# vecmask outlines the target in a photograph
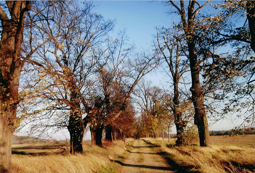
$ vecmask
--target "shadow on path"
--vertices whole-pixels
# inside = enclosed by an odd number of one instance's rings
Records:
[[[127,164],[117,161],[115,162],[118,163],[122,165],[123,166],[131,167],[142,168],[152,169],[159,170],[165,170],[174,171],[176,170],[171,167],[165,167],[155,166],[141,165],[131,164]]]
[[[133,148],[153,148],[158,147],[160,146],[133,146]]]
[[[157,154],[161,155],[167,162],[170,166],[171,164],[172,169],[176,171],[176,173],[190,173],[191,171],[190,170],[195,167],[191,166],[181,166],[176,163],[173,159],[170,159],[174,156],[170,154],[165,152],[158,152]],[[198,171],[193,171],[191,172],[193,173],[201,173]]]
[[[158,153],[154,153],[146,152],[132,152],[132,151],[129,153],[140,154],[145,154],[158,155]]]
[[[133,149],[130,153],[129,157],[122,162],[123,161],[114,161],[117,163],[123,166],[121,172],[126,173],[131,173],[129,172],[136,173],[140,172],[161,173],[170,172],[175,173],[176,171],[175,167],[171,167],[171,165],[168,165],[162,157],[158,152],[160,150],[160,146],[155,145],[144,140],[139,140],[141,141],[136,141],[133,145]]]

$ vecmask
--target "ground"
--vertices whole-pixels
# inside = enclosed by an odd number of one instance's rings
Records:
[[[126,158],[123,164],[122,162],[122,168],[120,172],[121,173],[156,173],[175,172],[158,153],[159,152],[159,148],[150,144],[145,143],[143,140],[136,140],[133,145],[133,149],[127,159]]]

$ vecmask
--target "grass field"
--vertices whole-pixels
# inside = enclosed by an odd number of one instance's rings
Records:
[[[234,137],[226,136],[211,136],[210,140],[212,144],[208,147],[199,147],[196,142],[195,145],[189,146],[177,147],[173,145],[176,139],[171,139],[170,146],[167,140],[157,139],[144,139],[147,141],[156,145],[157,146],[161,146],[162,154],[169,163],[177,168],[181,172],[191,172],[214,173],[223,173],[227,172],[232,173],[255,173],[255,135],[245,135],[243,136],[232,136]],[[173,147],[166,147],[171,146]]]
[[[255,147],[255,136],[254,134],[252,135],[245,135],[229,136],[228,135],[222,136],[210,136],[210,141],[212,145],[225,145],[229,146],[230,145],[244,147]]]
[[[13,173],[76,173],[84,173],[97,172],[101,168],[106,167],[109,162],[113,159],[117,157],[121,154],[126,150],[124,142],[120,141],[115,141],[112,143],[104,143],[104,147],[99,147],[92,145],[88,144],[84,144],[84,154],[69,155],[68,146],[62,144],[58,145],[56,144],[52,145],[40,144],[23,144],[13,145],[13,153],[12,157]]]
[[[105,142],[103,147],[99,147],[92,145],[88,142],[84,143],[84,154],[70,155],[68,145],[61,143],[26,143],[13,145],[13,156],[12,154],[13,173],[84,173],[96,172],[101,173],[111,173],[118,170],[120,165],[116,165],[117,163],[110,161],[119,159],[123,160],[128,154],[127,150],[129,150],[122,141],[116,141],[112,143]],[[161,147],[161,155],[165,157],[165,159],[181,173],[186,172],[219,173],[223,173],[227,172],[232,173],[255,173],[255,135],[245,135],[243,136],[211,136],[211,146],[207,147],[199,147],[196,142],[195,145],[179,147],[174,146],[176,138],[171,138],[170,143],[167,142],[167,140],[146,138],[146,141]],[[132,139],[128,139],[130,144]]]

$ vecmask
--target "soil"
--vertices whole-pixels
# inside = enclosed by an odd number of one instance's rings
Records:
[[[173,170],[159,154],[157,154],[159,151],[159,147],[154,146],[149,144],[147,144],[142,140],[136,140],[133,145],[133,149],[130,154],[125,160],[122,166],[120,173],[164,173],[168,172],[172,173],[177,172]]]

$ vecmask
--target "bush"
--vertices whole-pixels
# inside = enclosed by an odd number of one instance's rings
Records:
[[[193,125],[194,126],[190,126],[186,127],[184,135],[184,145],[191,145],[197,143],[198,143],[199,139],[198,133],[197,126]]]

